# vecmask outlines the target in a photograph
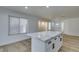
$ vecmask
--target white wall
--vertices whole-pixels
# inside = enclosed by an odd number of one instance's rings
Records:
[[[30,16],[20,13],[13,11],[0,7],[0,45],[8,44],[9,43],[19,41],[23,39],[27,39],[29,37],[25,34],[21,34],[17,35],[16,33],[16,35],[8,36],[8,15],[17,16],[19,16],[29,19],[30,22],[28,23],[30,23],[29,28],[30,28],[30,32],[34,32],[38,30],[37,27],[37,20],[38,18]]]
[[[72,18],[64,20],[64,34],[72,35],[77,36],[79,36],[79,18]]]

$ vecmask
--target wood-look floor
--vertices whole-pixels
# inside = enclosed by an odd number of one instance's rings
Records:
[[[14,43],[9,44],[4,46],[0,46],[0,52],[31,52],[31,39],[26,39],[28,40],[25,40]]]
[[[0,48],[0,52],[31,52],[31,40],[25,40],[23,41],[11,44],[5,46],[1,46]],[[63,35],[63,39],[64,39],[62,48],[58,51],[60,52],[79,52],[79,37],[75,36]]]
[[[60,52],[79,52],[79,36],[73,36],[67,35],[63,35],[63,41],[64,39],[63,44],[63,45],[61,49],[60,48]]]

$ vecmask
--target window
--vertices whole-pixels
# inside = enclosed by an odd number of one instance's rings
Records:
[[[24,33],[28,32],[29,28],[28,27],[28,20],[21,18],[20,21],[20,33]]]
[[[28,20],[23,18],[17,17],[9,16],[9,34],[16,34],[23,33],[27,33],[29,31],[28,26]]]
[[[49,22],[48,25],[48,29],[50,32],[51,28],[51,22]]]
[[[9,23],[10,21],[9,27],[10,25],[9,30],[10,28],[9,34],[17,34],[19,31],[18,27],[19,29],[19,18],[14,17],[10,17]]]

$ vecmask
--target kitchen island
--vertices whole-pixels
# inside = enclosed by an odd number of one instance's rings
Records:
[[[61,33],[63,32],[53,31],[46,31],[42,32],[39,32],[26,34],[32,38],[31,41],[32,39],[31,44],[31,51],[34,52],[56,52],[61,48],[63,43],[63,39]]]

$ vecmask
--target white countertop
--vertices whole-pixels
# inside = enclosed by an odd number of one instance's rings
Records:
[[[63,32],[55,31],[45,31],[43,32],[30,33],[26,35],[33,37],[31,38],[36,38],[41,40],[44,41],[48,40],[49,39],[58,35],[62,33]]]

